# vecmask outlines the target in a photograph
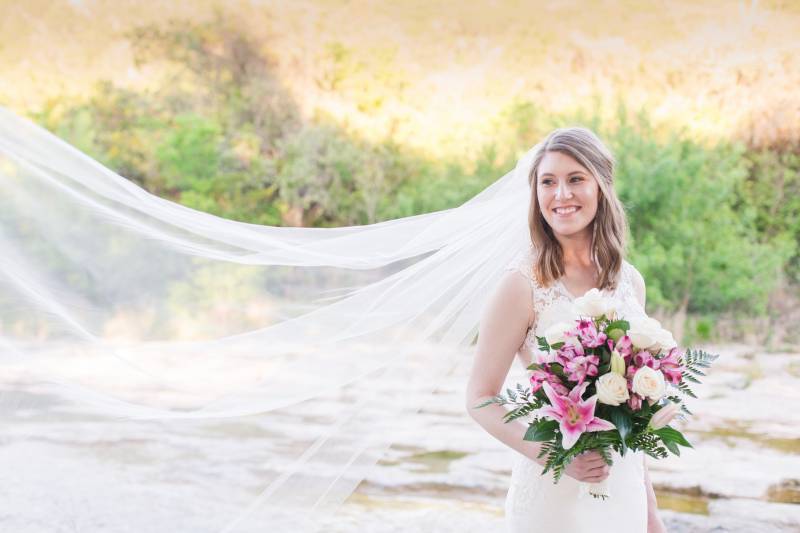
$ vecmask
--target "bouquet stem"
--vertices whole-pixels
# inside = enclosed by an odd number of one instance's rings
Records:
[[[596,499],[602,499],[604,500],[610,496],[608,481],[608,477],[602,481],[594,483],[579,482],[579,498],[589,494]]]

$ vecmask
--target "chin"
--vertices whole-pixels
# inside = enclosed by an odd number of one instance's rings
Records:
[[[589,223],[583,224],[562,224],[556,225],[550,224],[550,226],[554,234],[554,235],[568,237],[574,236],[582,233],[589,230],[588,229],[590,225]]]

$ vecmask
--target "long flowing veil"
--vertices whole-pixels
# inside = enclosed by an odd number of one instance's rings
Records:
[[[438,379],[458,365],[466,365],[482,307],[506,265],[530,242],[527,223],[531,150],[521,156],[516,167],[460,207],[371,225],[323,229],[261,226],[220,218],[156,197],[26,119],[0,107],[0,412],[4,428],[0,450],[4,528],[15,531],[182,531],[200,532],[313,531],[348,497],[436,387]]]

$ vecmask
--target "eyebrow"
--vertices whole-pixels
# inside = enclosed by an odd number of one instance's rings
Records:
[[[567,176],[570,176],[576,174],[581,174],[585,175],[585,172],[579,170],[575,170],[568,173]],[[545,173],[540,175],[540,177],[550,176],[555,177],[555,175],[551,173]]]

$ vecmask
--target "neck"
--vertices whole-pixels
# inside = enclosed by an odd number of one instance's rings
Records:
[[[561,246],[563,254],[563,259],[565,267],[568,265],[572,267],[585,268],[593,267],[594,263],[591,252],[592,242],[592,237],[590,231],[585,231],[575,235],[565,236],[557,236],[557,239]]]

